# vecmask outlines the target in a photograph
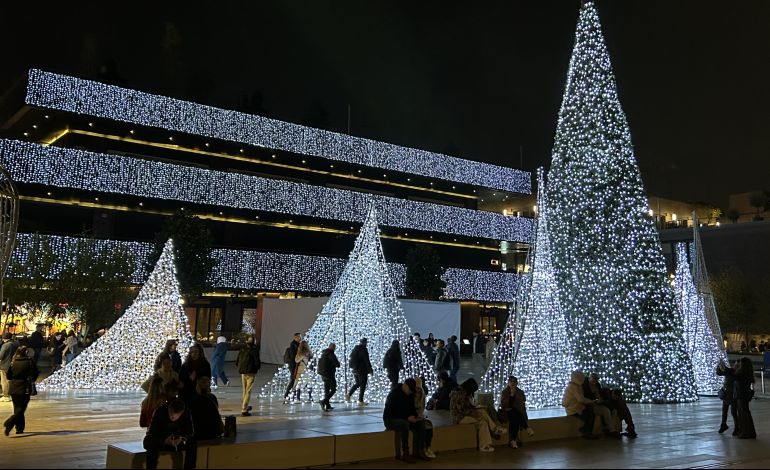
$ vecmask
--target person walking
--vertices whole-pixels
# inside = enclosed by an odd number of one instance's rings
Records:
[[[301,340],[301,333],[295,333],[292,340],[286,350],[285,350],[283,359],[289,370],[289,382],[284,395],[284,404],[288,404],[289,402],[288,398],[290,393],[294,388],[294,384],[296,376],[296,367],[297,365],[295,361],[296,356]]]
[[[7,437],[13,428],[16,427],[16,434],[22,434],[25,430],[25,413],[29,403],[31,395],[34,393],[34,385],[38,375],[38,370],[32,358],[27,355],[27,346],[21,346],[15,350],[8,373],[10,390],[10,394],[13,404],[13,414],[6,419],[4,423],[4,433]]]
[[[485,339],[478,331],[474,331],[473,334],[472,344],[474,368],[482,371],[485,367],[484,361],[485,345]]]
[[[257,373],[261,367],[261,363],[259,353],[259,349],[254,342],[254,337],[249,336],[244,347],[240,351],[236,361],[236,365],[241,375],[242,387],[242,416],[251,416],[250,411],[253,407],[249,404],[254,381]]]
[[[485,343],[485,359],[487,363],[491,362],[492,356],[497,345],[497,343],[494,336],[490,336]]]
[[[433,369],[437,376],[439,376],[443,373],[449,371],[450,367],[451,360],[447,350],[445,344],[444,340],[440,339],[437,342],[437,346],[435,359],[433,365]]]
[[[399,373],[404,368],[403,363],[403,359],[399,340],[393,340],[391,347],[386,352],[383,359],[383,368],[387,371],[387,375],[392,389],[399,384]]]
[[[301,341],[300,345],[297,351],[295,358],[296,367],[295,367],[294,390],[294,400],[297,402],[301,402],[301,396],[303,384],[302,383],[302,377],[304,372],[307,368],[313,356],[313,354],[309,347],[308,341]],[[312,397],[310,397],[311,401]]]
[[[320,404],[323,411],[330,411],[334,409],[330,404],[330,399],[333,397],[337,390],[336,372],[341,365],[335,353],[336,347],[336,343],[330,343],[328,348],[323,350],[319,359],[317,366],[317,373],[321,376],[324,386],[324,396]]]
[[[730,367],[725,366],[724,362],[719,363],[716,373],[720,376],[724,376],[724,380],[722,388],[717,394],[722,401],[722,410],[720,427],[718,431],[720,434],[728,429],[727,420],[728,410],[731,411],[733,422],[736,427],[734,435],[737,435],[737,431],[738,419],[733,390],[734,390],[735,369]],[[736,361],[735,365],[736,369],[740,361]]]
[[[36,323],[36,330],[30,335],[29,342],[29,348],[31,348],[34,353],[33,360],[36,366],[37,366],[42,350],[45,346],[45,341],[43,335],[43,331],[44,323]]]
[[[456,342],[457,340],[457,336],[453,335],[448,339],[447,349],[450,359],[450,367],[449,376],[455,383],[457,380],[457,374],[459,370],[460,364],[460,351],[459,347]]]
[[[735,373],[734,392],[735,405],[737,413],[738,420],[736,425],[737,437],[741,439],[756,439],[756,431],[751,413],[749,407],[749,403],[752,399],[754,394],[753,385],[755,382],[753,365],[751,361],[748,357],[742,357]]]
[[[2,397],[0,401],[5,402],[10,402],[11,400],[9,389],[8,372],[14,357],[15,352],[19,346],[18,342],[14,340],[10,332],[4,332],[2,338],[2,346],[0,346],[0,385],[2,388]]]
[[[364,400],[364,395],[368,380],[368,375],[373,372],[367,347],[368,338],[362,338],[359,344],[354,347],[349,358],[349,366],[353,372],[355,383],[346,395],[346,401],[350,401],[351,397],[356,390],[359,389],[359,397],[358,402],[359,406],[364,406],[367,404]]]
[[[211,378],[211,366],[204,354],[202,346],[196,343],[190,346],[188,355],[180,370],[179,376],[183,387],[180,393],[180,397],[188,404],[190,404],[196,393],[197,380],[201,377]]]
[[[212,368],[212,379],[214,386],[218,386],[218,379],[221,379],[224,385],[229,386],[229,381],[224,370],[224,364],[227,351],[227,339],[223,336],[219,336],[217,339],[217,343],[211,360]]]

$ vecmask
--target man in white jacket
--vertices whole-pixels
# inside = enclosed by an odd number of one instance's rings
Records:
[[[585,376],[582,371],[578,370],[572,372],[570,381],[565,390],[561,404],[565,407],[567,415],[577,417],[583,421],[584,425],[580,430],[582,437],[589,439],[598,439],[593,434],[595,416],[593,408],[595,401],[589,399],[584,396],[583,389],[583,384],[585,380]]]

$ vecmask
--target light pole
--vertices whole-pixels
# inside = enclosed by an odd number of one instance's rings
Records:
[[[5,305],[3,293],[3,287],[5,275],[16,243],[16,236],[18,224],[19,204],[18,192],[13,182],[9,173],[0,165],[0,302],[3,306],[3,310],[10,309],[10,305]]]

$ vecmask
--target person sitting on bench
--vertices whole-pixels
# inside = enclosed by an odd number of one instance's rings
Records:
[[[574,370],[571,375],[571,381],[567,386],[563,395],[562,404],[565,408],[567,415],[576,417],[582,420],[584,424],[580,430],[582,437],[589,439],[596,439],[597,437],[593,435],[593,431],[595,416],[593,408],[594,402],[584,396],[582,385],[585,380],[585,376],[583,372],[579,370]]]
[[[424,451],[424,421],[419,416],[415,406],[414,394],[416,390],[416,382],[414,378],[408,378],[402,383],[393,388],[387,397],[383,414],[383,419],[386,429],[393,430],[400,434],[401,440],[400,455],[397,451],[397,457],[408,463],[412,463],[416,461],[415,457],[425,460],[429,460]],[[408,438],[410,429],[413,433],[413,448],[414,456],[410,455]]]
[[[156,469],[160,451],[185,451],[184,469],[192,469],[196,468],[197,452],[197,445],[194,435],[194,427],[190,413],[181,399],[174,399],[170,403],[160,406],[154,413],[147,433],[142,444],[146,451],[146,469]]]

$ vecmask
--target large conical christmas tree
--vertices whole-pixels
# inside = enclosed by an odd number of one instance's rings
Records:
[[[658,235],[651,218],[640,174],[634,156],[629,128],[619,102],[615,82],[594,2],[588,1],[581,8],[574,48],[558,123],[548,181],[551,244],[562,306],[566,311],[575,360],[586,372],[597,372],[607,385],[622,388],[629,400],[648,402],[678,402],[696,400],[691,362],[684,345],[681,316],[666,276],[666,268]]]
[[[696,388],[700,395],[715,395],[722,385],[722,378],[716,375],[716,368],[720,362],[728,360],[722,348],[722,337],[707,277],[705,277],[706,286],[697,284],[696,273],[706,276],[700,242],[697,217],[694,217],[694,240],[692,252],[692,271],[688,255],[687,243],[676,243],[676,272],[674,283],[677,300],[682,312],[686,346],[694,367]]]
[[[175,270],[172,241],[168,240],[155,267],[132,304],[107,332],[71,362],[41,382],[40,387],[49,390],[80,389],[103,389],[119,391],[137,390],[144,381],[154,373],[154,362],[170,337],[178,339],[178,349],[183,359],[192,343],[188,321],[183,309]]]
[[[322,382],[316,371],[316,364],[322,350],[332,343],[337,345],[336,354],[342,364],[337,373],[338,391],[334,398],[339,401],[354,382],[352,373],[347,366],[350,354],[361,338],[367,338],[370,358],[374,372],[367,385],[366,398],[372,402],[383,402],[390,389],[389,381],[382,366],[383,357],[393,340],[400,340],[404,366],[399,379],[423,376],[426,380],[426,390],[432,390],[436,384],[435,376],[425,357],[413,341],[402,309],[390,279],[382,250],[375,209],[371,209],[363,225],[347,263],[330,297],[314,323],[304,337],[315,356],[299,381],[302,399],[317,401],[322,398],[323,389]],[[277,398],[283,398],[289,377],[288,366],[283,366],[262,390],[262,395]]]
[[[520,388],[526,392],[528,406],[536,408],[559,405],[572,371],[575,367],[570,346],[565,317],[560,302],[558,288],[552,267],[549,235],[549,223],[550,211],[545,200],[546,186],[541,168],[538,172],[538,191],[537,206],[538,210],[531,261],[531,277],[524,307],[518,314],[521,318],[510,316],[500,343],[495,350],[489,367],[482,378],[482,390],[494,394],[498,403],[500,393],[507,384],[509,375],[517,376]],[[522,330],[517,334],[516,329]]]

